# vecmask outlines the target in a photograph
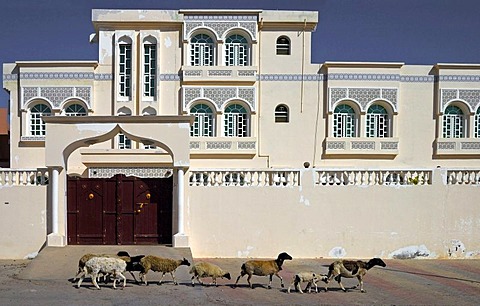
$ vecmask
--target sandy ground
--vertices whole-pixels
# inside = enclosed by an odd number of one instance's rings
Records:
[[[286,262],[280,274],[284,277],[285,288],[281,288],[279,279],[274,278],[272,288],[267,290],[268,277],[253,277],[254,289],[248,288],[246,278],[240,279],[238,288],[232,288],[239,273],[243,259],[209,259],[194,259],[195,262],[206,261],[214,263],[229,271],[233,275],[231,280],[218,280],[219,286],[191,286],[190,279],[186,277],[179,279],[179,286],[173,285],[170,276],[166,275],[163,285],[157,286],[161,274],[149,272],[147,275],[151,285],[137,285],[127,273],[127,288],[114,290],[111,283],[100,285],[102,290],[96,290],[87,278],[78,290],[71,279],[57,280],[18,279],[18,275],[28,266],[30,260],[0,260],[0,305],[83,305],[87,304],[104,305],[278,305],[480,305],[480,260],[388,260],[386,268],[376,267],[367,272],[364,282],[367,293],[362,293],[358,290],[340,291],[336,282],[330,283],[328,292],[302,294],[295,292],[288,294],[286,290],[294,273],[301,271],[314,271],[326,274],[328,264],[333,260],[323,259],[300,259]],[[347,288],[356,285],[355,279],[344,279],[343,283]],[[189,268],[182,266],[180,275],[185,275]],[[208,284],[211,279],[204,279]]]

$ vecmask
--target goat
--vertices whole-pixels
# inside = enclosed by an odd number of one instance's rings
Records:
[[[250,280],[251,280],[252,275],[261,276],[269,276],[269,280],[268,289],[271,289],[271,286],[273,275],[275,275],[280,279],[282,289],[284,286],[283,279],[278,273],[282,268],[284,260],[292,260],[291,256],[285,252],[279,254],[276,260],[250,260],[245,262],[241,267],[241,273],[237,278],[234,286],[235,288],[240,278],[247,274],[248,274],[247,280],[251,289],[253,286]]]
[[[126,269],[132,276],[137,284],[139,284],[139,282],[136,278],[133,272],[137,271],[141,273],[144,272],[144,269],[140,262],[143,257],[144,259],[145,255],[130,256],[128,252],[124,251],[119,251],[117,254],[118,257],[125,260],[127,264]]]
[[[329,281],[333,278],[338,282],[341,289],[345,292],[347,291],[344,287],[341,282],[341,277],[351,278],[356,277],[359,283],[354,287],[352,289],[360,287],[361,292],[363,293],[367,292],[363,288],[363,278],[367,271],[376,265],[386,267],[385,262],[379,258],[373,258],[367,262],[362,261],[358,260],[358,261],[341,260],[333,262],[329,267],[329,271],[327,276],[324,282],[326,283],[325,287],[325,291],[329,290],[328,289],[328,285]]]
[[[197,280],[202,286],[203,284],[199,278],[211,277],[214,285],[217,286],[216,277],[231,279],[230,273],[221,269],[221,268],[216,265],[210,263],[204,262],[200,262],[192,266],[190,270],[190,274],[194,274],[191,279],[192,283],[192,286],[195,286],[194,280],[195,276]]]
[[[92,282],[97,289],[101,289],[98,285],[96,280],[100,272],[106,274],[112,274],[114,280],[113,284],[113,288],[116,289],[116,285],[117,275],[123,279],[123,287],[127,286],[126,285],[126,279],[122,272],[125,272],[126,266],[126,262],[123,260],[118,258],[104,257],[93,257],[85,263],[83,275],[81,276],[77,285],[77,288],[80,288],[82,282],[86,275],[91,275]]]
[[[303,294],[300,283],[302,282],[306,282],[307,286],[305,288],[305,292],[307,289],[309,293],[311,293],[311,289],[313,284],[315,287],[315,292],[318,293],[318,288],[317,283],[320,279],[325,280],[326,276],[317,274],[312,272],[299,272],[293,276],[292,281],[287,291],[289,293],[292,286],[294,286],[296,290]]]
[[[163,258],[151,255],[147,255],[140,261],[144,271],[140,272],[140,278],[144,281],[147,286],[148,284],[146,279],[146,275],[150,269],[151,270],[157,272],[163,272],[160,282],[157,284],[160,285],[161,284],[165,274],[170,273],[173,279],[174,284],[178,285],[177,281],[176,281],[174,273],[177,268],[182,265],[191,266],[188,260],[184,258],[179,260],[175,260],[167,258]]]

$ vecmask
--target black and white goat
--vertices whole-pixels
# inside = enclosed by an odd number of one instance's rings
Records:
[[[139,271],[138,272],[142,273],[144,272],[144,268],[141,264],[140,260],[146,256],[144,255],[130,256],[128,252],[124,251],[118,251],[117,256],[126,261],[126,271],[128,271],[132,276],[137,284],[139,284],[139,282],[136,278],[133,272]]]
[[[325,291],[329,290],[328,289],[328,285],[329,281],[333,278],[338,282],[341,289],[345,292],[347,291],[344,287],[341,282],[341,277],[352,278],[356,277],[360,283],[351,289],[357,288],[359,285],[361,292],[366,292],[363,288],[363,278],[367,271],[373,267],[378,265],[379,266],[386,267],[385,262],[379,258],[373,258],[367,262],[361,261],[341,260],[333,262],[329,267],[329,271],[327,276],[324,282],[326,283],[325,287]]]

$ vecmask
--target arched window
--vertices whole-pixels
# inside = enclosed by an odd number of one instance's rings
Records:
[[[157,48],[155,39],[151,37],[147,37],[144,41],[143,48],[143,57],[144,55],[143,64],[143,97],[154,97],[155,95],[156,66]]]
[[[462,110],[458,107],[453,105],[449,105],[445,110],[443,117],[443,138],[465,138],[465,121],[466,119],[464,115]]]
[[[78,104],[72,104],[65,108],[65,115],[68,116],[86,116],[87,114],[86,110],[82,105]]]
[[[215,49],[214,42],[211,37],[206,34],[198,34],[193,37],[190,42],[190,66],[214,66]]]
[[[228,106],[225,110],[224,115],[224,136],[229,137],[249,137],[249,120],[247,110],[242,106],[238,104],[233,104]]]
[[[119,64],[118,68],[119,70],[118,74],[119,80],[119,95],[122,97],[131,97],[131,90],[132,86],[131,82],[132,64],[132,48],[131,39],[123,37],[119,42]]]
[[[289,111],[286,105],[280,104],[282,105],[278,105],[275,109],[275,122],[289,122]]]
[[[353,108],[346,104],[340,104],[335,108],[333,116],[333,137],[357,137],[357,117],[355,112]]]
[[[277,38],[276,45],[276,54],[279,55],[290,55],[291,50],[290,47],[290,41],[288,37],[284,36],[279,36],[281,37]]]
[[[390,118],[387,111],[383,106],[379,105],[373,105],[368,108],[367,112],[366,121],[366,137],[377,137],[381,138],[386,137],[390,137]]]
[[[210,107],[204,104],[197,104],[191,108],[190,113],[195,116],[195,121],[191,127],[191,131],[190,133],[192,137],[210,137],[214,136],[214,120],[213,113]]]
[[[30,135],[33,136],[44,136],[45,134],[45,124],[41,118],[41,116],[50,116],[52,111],[50,107],[44,104],[38,104],[34,106],[33,106],[30,111]]]
[[[475,124],[474,128],[474,132],[475,138],[480,138],[480,106],[477,110],[477,111],[474,118],[474,124]]]
[[[226,66],[249,66],[249,46],[248,42],[246,38],[240,35],[235,34],[227,37],[225,44],[225,54]]]

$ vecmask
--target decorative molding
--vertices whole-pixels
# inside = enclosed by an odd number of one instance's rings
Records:
[[[179,75],[177,74],[172,73],[170,74],[160,74],[159,76],[159,80],[162,81],[180,81],[181,79]]]
[[[299,74],[264,74],[258,75],[257,73],[257,80],[264,81],[322,81],[326,80],[325,75],[323,74],[303,74],[305,75]]]
[[[79,98],[86,102],[88,108],[91,108],[92,87],[88,86],[55,86],[57,87],[51,86],[53,87],[22,87],[22,107],[25,108],[26,103],[31,100],[35,98],[43,98],[47,100],[51,103],[53,107],[58,109],[65,100],[73,98]]]
[[[441,113],[445,110],[447,104],[452,101],[457,100],[465,101],[469,106],[471,111],[474,111],[480,103],[480,90],[470,89],[441,89]]]
[[[110,178],[118,174],[123,174],[127,176],[134,176],[142,178],[170,178],[173,174],[173,169],[168,168],[148,167],[90,167],[88,171],[89,178]]]
[[[183,110],[188,112],[187,105],[191,102],[197,99],[208,99],[214,103],[218,110],[222,109],[224,104],[228,101],[232,99],[241,99],[245,101],[250,107],[254,112],[256,105],[256,93],[254,87],[183,87]]]
[[[455,150],[455,142],[438,142],[437,145],[437,149],[440,150]]]
[[[355,101],[359,103],[362,111],[366,111],[366,107],[371,101],[378,100],[383,100],[389,102],[392,106],[396,112],[397,106],[398,89],[394,88],[329,88],[329,110],[333,112],[333,105],[338,102],[342,100],[350,99]]]
[[[206,142],[206,149],[217,149],[226,150],[230,150],[232,146],[232,142],[230,141],[208,141],[210,142]]]
[[[461,146],[460,144],[461,150],[480,150],[480,142],[461,142]]]
[[[44,142],[46,137],[44,136],[21,136],[21,141],[24,142]]]
[[[375,142],[373,141],[352,141],[351,144],[351,149],[354,150],[375,150]]]
[[[438,76],[438,80],[441,81],[460,82],[480,82],[480,75],[440,75],[442,76]]]
[[[331,141],[327,143],[327,149],[330,150],[345,150],[346,146],[346,143],[343,141]]]
[[[384,141],[380,142],[381,146],[381,150],[398,150],[398,142],[389,142],[387,141],[383,142]]]
[[[196,150],[200,149],[200,142],[198,141],[190,141],[190,149],[192,149]]]
[[[256,143],[255,141],[243,142],[239,141],[238,143],[237,141],[237,149],[242,150],[252,150],[256,149]]]
[[[398,74],[355,74],[337,73],[334,73],[330,74],[326,74],[324,78],[326,80],[352,80],[373,81],[399,81],[400,79],[400,75]]]
[[[225,33],[232,29],[242,28],[251,35],[253,40],[255,41],[257,36],[257,23],[258,19],[257,15],[184,15],[184,40],[188,39],[193,31],[199,28],[210,28],[215,34],[217,39],[224,39]]]
[[[18,79],[18,74],[3,74],[3,81],[14,81]]]
[[[3,81],[9,81],[23,79],[62,79],[69,80],[73,79],[78,80],[90,80],[105,81],[112,80],[113,78],[112,74],[106,73],[101,74],[91,73],[67,72],[38,72],[34,73],[20,73],[20,75],[16,74],[3,74]]]

